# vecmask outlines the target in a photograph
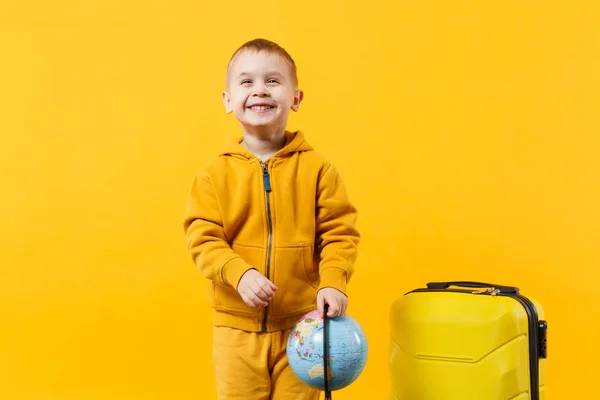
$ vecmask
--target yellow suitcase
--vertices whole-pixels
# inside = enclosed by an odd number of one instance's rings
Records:
[[[391,389],[390,400],[545,400],[546,349],[547,325],[541,304],[533,298],[519,294],[519,288],[475,282],[431,282],[424,288],[416,289],[407,293],[392,304],[390,315],[390,328],[389,365]]]

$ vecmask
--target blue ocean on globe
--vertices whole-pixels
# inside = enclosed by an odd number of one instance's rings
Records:
[[[361,327],[354,319],[347,315],[328,319],[328,354],[329,358],[328,369],[328,387],[330,391],[339,390],[349,385],[357,379],[362,372],[366,364],[368,353],[368,347],[366,337]],[[286,351],[290,366],[297,377],[306,384],[317,389],[324,390],[324,382],[323,321],[317,309],[303,316],[289,334]]]

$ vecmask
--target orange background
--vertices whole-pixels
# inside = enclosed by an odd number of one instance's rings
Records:
[[[334,394],[337,400],[387,397],[388,310],[392,300],[430,280],[469,279],[517,285],[543,303],[550,326],[547,386],[551,400],[590,398],[597,374],[600,291],[599,212],[600,8],[597,1],[475,1],[371,2],[314,1],[273,3],[173,1],[34,1],[3,2],[0,8],[0,166],[2,185],[0,200],[0,398],[9,400],[184,399],[214,398],[209,310],[205,300],[206,282],[192,264],[185,246],[181,222],[192,175],[216,155],[227,137],[240,134],[236,121],[224,112],[220,99],[227,60],[238,45],[257,36],[273,39],[287,48],[296,60],[306,99],[288,127],[305,131],[309,141],[338,167],[360,212],[359,226],[363,235],[356,274],[350,286],[350,314],[362,324],[369,340],[369,360],[363,375],[351,386]]]

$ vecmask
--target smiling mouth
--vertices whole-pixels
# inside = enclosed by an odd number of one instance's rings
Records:
[[[268,105],[254,105],[249,107],[247,107],[251,110],[257,112],[263,112],[268,111],[276,107]]]

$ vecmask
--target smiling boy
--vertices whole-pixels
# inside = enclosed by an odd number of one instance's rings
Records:
[[[347,306],[346,286],[354,272],[359,236],[356,226],[357,211],[349,200],[343,183],[336,169],[310,146],[301,131],[290,132],[286,128],[290,111],[297,112],[305,94],[299,89],[295,63],[289,54],[277,44],[261,38],[243,44],[233,55],[228,66],[226,87],[221,97],[227,113],[233,113],[241,125],[242,137],[230,140],[222,153],[194,178],[185,211],[184,228],[188,248],[195,264],[211,283],[208,296],[210,305],[215,309],[213,359],[219,400],[239,399],[316,400],[320,394],[296,378],[288,363],[285,350],[289,333],[299,318],[316,307],[322,314],[325,302],[329,305],[328,317],[345,314]]]

